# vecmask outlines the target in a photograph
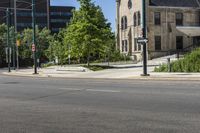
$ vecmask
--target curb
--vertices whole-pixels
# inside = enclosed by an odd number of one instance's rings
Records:
[[[24,77],[31,77],[35,78],[33,77],[40,78],[60,78],[64,79],[63,78],[67,79],[71,78],[69,79],[104,79],[123,80],[123,79],[126,80],[126,79],[131,80],[131,79],[136,80],[147,80],[162,81],[200,81],[200,77],[167,77],[151,76],[149,77],[135,76],[123,78],[106,78],[90,77],[61,77],[50,75],[40,74],[36,75],[32,74],[33,75],[29,74],[25,75],[26,74],[20,74],[12,73],[4,72],[1,74],[8,76]]]
[[[146,77],[137,76],[139,77],[136,76],[134,77],[129,77],[129,79],[133,79],[146,80],[151,80],[164,81],[162,80],[166,81],[164,80],[169,81],[200,81],[200,77],[160,77],[156,76]]]

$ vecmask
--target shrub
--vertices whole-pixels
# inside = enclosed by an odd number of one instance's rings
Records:
[[[190,53],[185,55],[184,58],[185,59],[181,59],[177,61],[171,63],[171,71],[174,72],[200,72],[200,48],[197,49]],[[164,64],[160,66],[153,71],[157,72],[166,72],[167,66],[168,65]]]

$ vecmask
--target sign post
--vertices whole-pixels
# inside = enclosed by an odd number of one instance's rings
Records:
[[[37,55],[36,51],[37,53],[36,48],[36,27],[35,23],[36,25],[35,14],[35,10],[36,12],[35,5],[35,0],[32,0],[32,20],[33,34],[33,42],[32,49],[34,57],[34,74],[38,74],[37,69],[37,56],[36,53]]]
[[[147,72],[147,44],[148,40],[146,39],[147,37],[147,32],[146,17],[146,0],[142,0],[143,4],[142,2],[143,6],[143,21],[142,30],[143,36],[142,37],[144,38],[138,41],[142,42],[143,46],[143,74],[140,75],[143,76],[150,76]]]

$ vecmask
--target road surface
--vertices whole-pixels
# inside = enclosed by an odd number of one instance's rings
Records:
[[[7,76],[0,75],[0,133],[200,133],[200,83],[198,82],[169,81],[125,80],[89,79],[69,79],[17,77]]]

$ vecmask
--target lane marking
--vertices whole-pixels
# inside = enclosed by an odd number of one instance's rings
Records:
[[[117,93],[121,92],[122,91],[110,90],[106,90],[94,89],[86,89],[86,91],[97,92],[104,92]]]
[[[70,88],[58,88],[62,90],[73,91],[82,91],[83,89]]]

